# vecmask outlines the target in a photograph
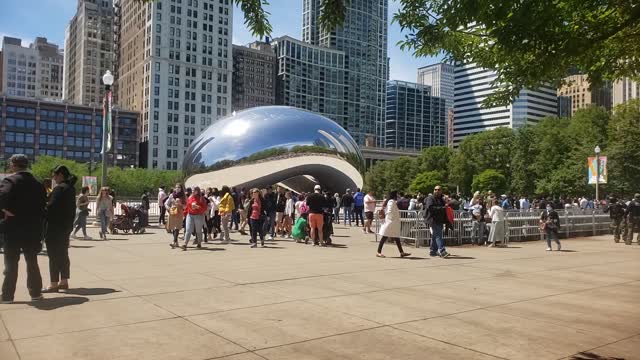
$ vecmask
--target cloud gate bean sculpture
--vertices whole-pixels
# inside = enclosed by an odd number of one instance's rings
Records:
[[[217,187],[224,185],[252,188],[281,183],[296,191],[311,191],[317,182],[324,188],[336,192],[342,192],[347,188],[354,189],[363,185],[363,158],[358,146],[349,133],[332,120],[318,114],[292,107],[278,106],[266,106],[244,110],[217,121],[204,131],[192,144],[185,155],[183,167],[187,177],[186,186]]]

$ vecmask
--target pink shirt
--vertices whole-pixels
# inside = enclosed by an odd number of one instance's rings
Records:
[[[261,216],[261,204],[260,200],[255,200],[252,202],[251,209],[251,213],[250,218],[254,220],[259,220]]]

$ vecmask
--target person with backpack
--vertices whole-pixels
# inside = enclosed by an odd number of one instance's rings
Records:
[[[546,234],[547,247],[546,251],[552,251],[551,245],[551,241],[554,240],[557,244],[557,250],[560,251],[561,249],[561,245],[558,234],[560,226],[560,221],[559,216],[551,204],[546,204],[546,210],[542,212],[540,219],[540,224],[541,228]]]

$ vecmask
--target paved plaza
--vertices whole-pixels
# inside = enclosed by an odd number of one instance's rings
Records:
[[[268,243],[268,248],[249,249],[247,237],[233,234],[233,245],[211,244],[185,252],[169,249],[170,236],[158,228],[150,228],[146,235],[112,235],[109,241],[71,241],[71,290],[66,294],[46,294],[46,301],[28,303],[23,260],[15,305],[0,305],[0,360],[115,359],[220,359],[231,360],[328,359],[640,359],[640,245],[614,244],[610,236],[566,240],[562,252],[546,252],[544,242],[511,243],[510,248],[454,247],[450,259],[430,258],[426,249],[404,249],[413,253],[412,258],[400,259],[394,243],[385,245],[386,259],[377,258],[374,236],[336,226],[335,248],[319,248],[283,240]],[[45,285],[48,279],[46,255],[39,258]],[[97,239],[97,229],[91,228],[91,234]]]

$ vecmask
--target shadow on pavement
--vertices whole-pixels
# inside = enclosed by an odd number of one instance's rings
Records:
[[[575,250],[560,250],[560,252],[566,252],[570,253],[575,252],[579,252]]]
[[[43,310],[48,311],[53,310],[64,307],[69,306],[80,305],[90,300],[86,297],[76,296],[71,297],[46,298],[43,300],[32,302],[16,302],[16,304],[26,304],[30,306],[34,307],[39,310]]]
[[[451,255],[445,259],[463,260],[472,259],[477,259],[474,257],[464,256]]]
[[[613,357],[609,357],[601,356],[595,353],[589,352],[582,352],[577,354],[570,357],[569,360],[626,360],[623,358]]]
[[[70,245],[70,248],[92,248],[95,246],[85,245],[87,246],[79,245]]]
[[[84,296],[91,296],[104,295],[119,292],[121,291],[110,288],[73,288],[65,291],[64,293],[68,294]]]

